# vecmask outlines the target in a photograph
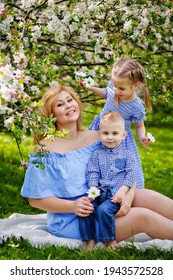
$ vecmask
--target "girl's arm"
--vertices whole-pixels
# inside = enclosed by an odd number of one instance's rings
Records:
[[[138,122],[140,123],[135,123],[136,133],[138,137],[139,141],[143,147],[147,147],[150,143],[150,140],[147,138],[146,133],[144,122]]]
[[[83,216],[87,216],[92,213],[93,209],[93,206],[90,201],[88,197],[82,197],[74,201],[66,200],[67,199],[62,199],[55,197],[46,197],[48,198],[38,199],[29,198],[29,202],[32,207],[40,209],[46,211],[56,213],[75,213],[76,215]]]
[[[97,95],[104,99],[106,99],[106,97],[104,93],[104,88],[100,88],[92,86],[86,87],[86,83],[82,80],[80,80],[80,84],[81,86],[90,90]]]
[[[120,210],[117,212],[116,217],[124,216],[128,213],[130,209],[135,195],[136,187],[136,182],[133,187],[128,190],[130,191],[127,191],[127,192],[124,199],[123,200],[121,204]]]

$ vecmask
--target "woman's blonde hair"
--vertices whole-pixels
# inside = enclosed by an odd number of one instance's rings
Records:
[[[54,118],[52,110],[54,102],[58,94],[64,91],[71,95],[73,99],[77,102],[80,110],[80,115],[77,121],[77,130],[80,130],[82,127],[82,119],[81,114],[82,108],[82,104],[78,97],[77,98],[77,93],[74,91],[69,87],[60,85],[56,85],[56,86],[49,88],[45,93],[42,98],[42,104],[40,108],[38,113],[43,116],[46,117],[48,117],[53,116]],[[34,136],[34,141],[35,143],[44,138],[46,137],[41,134],[37,136],[37,138],[36,140]],[[58,126],[56,121],[55,120],[54,124],[57,129],[58,129]]]
[[[145,71],[141,64],[134,59],[128,58],[123,58],[114,63],[114,64],[112,68],[111,75],[113,82],[115,77],[123,78],[127,78],[133,82],[134,83],[140,82],[140,87],[144,95],[144,103],[147,110],[148,111],[152,111],[152,108],[150,96],[147,86],[147,82],[146,78]],[[115,102],[117,102],[116,98],[116,94],[115,97]]]

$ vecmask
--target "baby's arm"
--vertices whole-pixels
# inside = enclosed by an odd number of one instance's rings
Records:
[[[127,151],[126,160],[126,165],[125,170],[126,176],[125,176],[123,185],[121,187],[115,195],[115,198],[118,193],[119,196],[118,192],[121,191],[121,193],[120,193],[122,197],[121,201],[118,203],[121,203],[121,206],[119,212],[118,210],[118,214],[120,211],[120,216],[125,215],[126,215],[128,211],[129,211],[134,197],[136,186],[135,163],[135,161],[131,153]],[[117,202],[118,202],[116,198],[115,200],[113,201]]]
[[[94,93],[102,98],[106,99],[106,97],[104,93],[104,88],[95,87],[93,86],[89,86],[87,87],[85,82],[83,81],[85,80],[80,80],[80,84],[81,86],[90,90]]]
[[[146,133],[144,122],[138,122],[140,123],[135,123],[136,133],[138,137],[139,141],[143,147],[147,147],[150,143],[150,140],[147,138]]]
[[[122,202],[120,208],[121,209],[117,212],[116,217],[120,217],[126,215],[129,211],[131,207],[135,194],[136,190],[136,182],[133,187],[129,189],[130,190],[126,193],[125,197]]]
[[[126,193],[128,192],[129,188],[129,187],[124,185],[122,186],[121,186],[119,190],[115,193],[111,199],[111,202],[116,203],[121,203],[125,197]]]

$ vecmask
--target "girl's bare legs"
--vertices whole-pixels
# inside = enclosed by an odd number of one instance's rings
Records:
[[[154,211],[167,218],[173,220],[173,200],[159,193],[152,190],[146,189],[142,189],[140,190],[136,190],[136,191],[132,207],[142,207],[147,208]]]
[[[116,224],[116,233],[117,241],[119,242],[128,238],[134,235],[135,234],[144,232],[154,239],[156,238],[173,240],[173,221],[172,221],[157,213],[149,209],[138,207],[132,207],[128,213],[127,215],[120,217],[116,218],[115,222]]]

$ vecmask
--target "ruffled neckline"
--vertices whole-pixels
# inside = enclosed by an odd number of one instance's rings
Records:
[[[52,152],[46,152],[43,156],[39,155],[38,156],[36,152],[31,152],[30,155],[31,158],[44,158],[42,157],[48,158],[57,157],[55,158],[60,157],[64,157],[71,156],[77,154],[83,153],[85,150],[89,150],[88,151],[97,149],[97,146],[99,149],[102,145],[103,144],[99,141],[96,142],[91,145],[86,146],[86,147],[81,148],[77,150],[72,150],[64,153]]]

